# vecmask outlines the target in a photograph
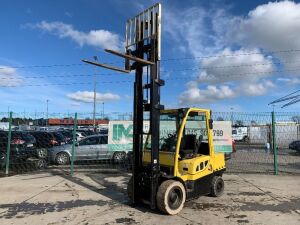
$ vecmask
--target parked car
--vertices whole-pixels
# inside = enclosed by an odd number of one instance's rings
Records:
[[[90,160],[102,160],[107,159],[112,160],[115,162],[119,162],[125,160],[126,153],[120,151],[116,152],[112,151],[109,151],[108,146],[108,135],[92,135],[84,138],[76,143],[75,154],[75,161]],[[61,165],[69,164],[72,154],[72,144],[65,144],[67,145],[58,146],[48,149],[49,160],[54,163]]]
[[[289,149],[295,150],[300,153],[300,141],[294,141],[289,144]]]
[[[225,153],[225,159],[226,161],[232,158],[232,154],[236,152],[236,143],[234,139],[232,139],[232,152],[228,153]]]
[[[24,145],[15,141],[14,139],[11,139],[10,152],[10,161],[14,163],[17,162],[25,161],[28,157],[27,153],[24,150]],[[4,131],[0,131],[0,160],[1,168],[5,165],[7,150],[8,136],[8,132]]]

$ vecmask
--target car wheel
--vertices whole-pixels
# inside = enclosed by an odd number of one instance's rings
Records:
[[[243,138],[243,142],[249,143],[247,142],[249,142],[249,138],[250,137],[246,136]]]
[[[41,159],[37,160],[36,164],[36,168],[40,170],[42,169],[46,169],[47,167],[47,161],[44,159]]]
[[[119,163],[124,162],[126,157],[126,153],[124,152],[115,152],[113,155],[113,162],[115,163]]]
[[[0,155],[0,169],[4,168],[6,163],[6,154],[3,152],[1,152]]]
[[[62,153],[58,153],[56,157],[56,160],[55,160],[58,165],[64,165],[69,164],[70,159],[68,154],[64,152],[60,152]]]
[[[41,159],[45,159],[46,158],[48,153],[47,154],[47,149],[45,148],[41,148],[36,150],[37,156],[37,157]]]
[[[214,176],[211,182],[211,196],[216,197],[218,197],[222,195],[224,191],[224,182],[221,176]]]
[[[157,205],[158,209],[164,213],[171,215],[175,215],[181,211],[184,205],[186,198],[186,193],[185,188],[181,182],[173,180],[166,180],[159,186],[156,198],[157,202]]]

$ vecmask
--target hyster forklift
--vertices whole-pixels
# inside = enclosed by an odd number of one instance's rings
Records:
[[[161,39],[161,4],[158,3],[126,22],[125,53],[105,49],[109,53],[125,58],[125,69],[86,60],[82,60],[87,63],[125,73],[135,70],[134,97],[133,140],[133,174],[128,184],[128,195],[132,203],[142,202],[150,205],[152,209],[157,208],[164,213],[174,215],[181,211],[186,201],[203,195],[220,196],[224,190],[224,182],[221,176],[225,170],[224,153],[215,153],[212,133],[213,123],[210,110],[197,108],[186,108],[166,110],[160,103],[160,88],[165,82],[160,77],[159,69],[160,65]],[[146,120],[150,122],[149,132],[145,132],[143,128]],[[148,72],[143,77],[144,69]],[[148,73],[150,67],[150,77]]]

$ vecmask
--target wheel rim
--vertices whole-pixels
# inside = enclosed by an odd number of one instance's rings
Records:
[[[123,154],[121,153],[116,153],[115,156],[115,160],[117,161],[121,161],[123,158]]]
[[[60,164],[65,164],[67,160],[67,158],[66,154],[59,154],[57,158],[57,162]]]
[[[183,197],[183,194],[181,189],[177,187],[175,187],[171,189],[168,196],[168,204],[170,208],[174,210],[179,208],[181,205]]]
[[[46,157],[46,153],[47,154],[45,150],[41,149],[38,151],[39,158],[40,157]]]
[[[43,162],[45,161],[40,160],[38,163],[38,167],[39,169],[43,168],[45,163]]]

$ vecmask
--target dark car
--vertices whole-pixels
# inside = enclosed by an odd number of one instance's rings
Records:
[[[300,141],[294,141],[289,144],[289,149],[296,150],[298,152],[300,152]]]
[[[68,142],[73,138],[73,134],[71,130],[64,130],[62,131],[57,131],[60,133],[65,137],[66,142]]]
[[[56,138],[53,134],[52,132],[40,131],[37,131],[29,133],[34,136],[36,140],[36,144],[37,148],[47,148],[45,149],[58,145],[60,145],[59,141]]]
[[[19,135],[16,135],[12,133],[10,145],[10,163],[13,164],[24,162],[31,156],[31,152],[26,150],[26,145],[27,145],[26,141],[19,137]],[[4,131],[0,131],[0,164],[1,168],[3,168],[5,164],[7,153],[8,133],[9,132]]]
[[[68,140],[61,132],[55,131],[53,132],[46,132],[54,136],[55,140],[57,141],[57,145],[63,145],[67,143],[68,141]]]

